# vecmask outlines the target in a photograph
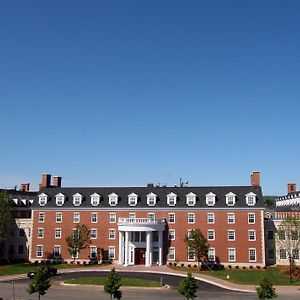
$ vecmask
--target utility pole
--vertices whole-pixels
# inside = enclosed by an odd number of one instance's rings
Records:
[[[15,281],[12,281],[12,290],[13,296],[13,300],[15,300]]]

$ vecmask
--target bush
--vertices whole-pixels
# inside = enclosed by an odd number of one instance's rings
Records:
[[[176,268],[177,264],[175,261],[173,264]]]
[[[267,278],[263,278],[260,282],[260,287],[256,288],[257,296],[258,294],[259,299],[271,299],[277,297],[277,295],[275,291],[275,289],[272,284]]]
[[[235,266],[235,269],[239,269],[239,266]]]
[[[244,271],[246,268],[246,266],[243,266]]]
[[[258,270],[262,267],[258,265],[256,267]]]
[[[184,263],[181,263],[180,266],[183,267],[184,267]]]
[[[188,264],[188,267],[191,268],[191,264]]]
[[[233,267],[230,265],[228,265],[228,268],[231,269]]]
[[[171,262],[169,262],[169,266],[172,266],[174,264]]]
[[[196,264],[194,264],[194,268],[198,268],[198,265]]]
[[[251,264],[249,268],[252,269],[253,269],[253,266]]]

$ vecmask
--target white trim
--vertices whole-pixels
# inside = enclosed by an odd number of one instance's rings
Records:
[[[94,224],[98,223],[98,212],[91,212],[90,217],[91,224],[92,223]],[[96,219],[97,220],[93,221],[93,215],[97,216],[96,217]]]
[[[256,248],[249,248],[248,251],[248,256],[249,262],[256,262],[257,260],[257,253]],[[250,260],[250,251],[251,251],[254,250],[255,252],[255,260]]]
[[[215,229],[208,229],[207,232],[207,240],[210,241],[214,241],[216,239],[215,234],[216,236],[215,231]],[[212,233],[213,233],[213,238],[209,238],[209,232]]]
[[[83,198],[81,194],[79,193],[77,193],[73,195],[73,205],[77,207],[81,205],[82,203],[82,198]]]
[[[96,228],[91,228],[90,231],[90,238],[93,239],[97,239],[98,237],[98,229]],[[92,230],[95,234],[93,237],[92,234]]]
[[[167,204],[170,206],[176,206],[177,200],[177,195],[174,193],[172,192],[168,194],[167,197]]]
[[[195,194],[191,192],[187,194],[186,197],[186,204],[189,206],[195,206],[196,202],[196,194]]]
[[[189,224],[195,224],[195,220],[196,218],[195,213],[188,213],[188,221],[187,219],[188,223]],[[192,221],[190,221],[190,216],[192,216]]]
[[[65,201],[65,195],[63,193],[59,193],[55,195],[55,201],[57,206],[63,206]]]
[[[151,192],[151,194],[150,192],[147,196],[147,205],[150,206],[155,206],[156,204],[157,199],[157,195]],[[152,203],[152,199],[154,203],[153,204],[151,203],[150,205],[150,200]]]
[[[92,193],[94,194],[90,195],[90,202],[92,206],[97,206],[99,205],[101,196],[97,193]]]
[[[54,235],[55,239],[61,239],[62,233],[62,232],[61,228],[55,228],[55,230]],[[56,231],[59,230],[60,234],[60,235],[58,238],[56,235]]]
[[[213,193],[211,192],[205,195],[206,199],[206,205],[209,206],[214,206],[216,202],[216,195]]]

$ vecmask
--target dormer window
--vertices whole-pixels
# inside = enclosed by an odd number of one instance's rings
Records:
[[[128,195],[128,204],[131,206],[136,206],[138,197],[135,193],[130,193],[132,194]]]
[[[249,193],[245,195],[246,197],[246,204],[249,206],[254,206],[256,203],[256,194],[255,194],[252,192]]]
[[[156,204],[156,196],[157,198],[156,194],[152,193],[151,193],[147,195],[147,204],[150,206],[155,206]]]
[[[196,202],[196,196],[195,194],[191,192],[192,193],[187,194],[186,197],[186,204],[189,206],[195,206]]]
[[[60,193],[55,196],[56,200],[56,204],[57,206],[61,206],[64,205],[65,198],[64,194]]]
[[[90,196],[91,198],[91,205],[94,206],[98,206],[100,201],[100,195],[96,193],[94,193]]]
[[[216,195],[214,193],[210,192],[211,193],[206,194],[206,202],[207,206],[214,206],[215,204],[216,199]]]
[[[167,204],[170,206],[174,206],[176,205],[177,195],[173,193],[171,193],[167,195]]]
[[[40,206],[45,206],[47,204],[48,196],[44,193],[40,194],[38,197],[38,201]]]
[[[114,193],[113,193],[108,196],[109,198],[109,205],[112,206],[116,206],[118,203],[118,195]]]
[[[78,193],[77,192],[74,196],[73,194],[73,202],[74,206],[80,206],[82,202],[82,195]]]
[[[236,201],[236,195],[233,193],[231,192],[225,195],[226,197],[226,204],[229,206],[234,206]]]

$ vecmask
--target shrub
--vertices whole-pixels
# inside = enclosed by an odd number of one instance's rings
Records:
[[[239,266],[235,266],[235,269],[239,269]]]
[[[261,299],[271,299],[277,297],[277,295],[275,291],[275,289],[272,284],[267,278],[263,278],[260,282],[260,287],[257,287],[256,290],[257,294],[260,300]]]
[[[228,265],[228,268],[231,269],[233,267],[230,265]]]
[[[181,263],[180,266],[183,267],[184,267],[184,263]]]
[[[259,269],[262,267],[258,265],[257,264],[256,268]]]
[[[191,264],[188,264],[188,267],[191,268]]]
[[[243,266],[244,271],[246,268],[246,266]]]
[[[173,264],[176,268],[177,264],[175,261]]]
[[[198,268],[197,264],[194,264],[194,268]]]
[[[249,268],[252,269],[253,269],[253,266],[251,264]]]

